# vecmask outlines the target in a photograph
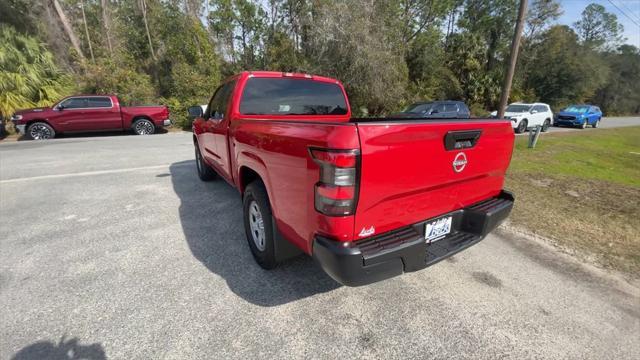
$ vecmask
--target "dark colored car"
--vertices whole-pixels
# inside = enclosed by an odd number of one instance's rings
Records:
[[[428,102],[421,102],[413,103],[401,112],[390,115],[391,118],[470,118],[470,113],[468,107],[461,101],[432,101]]]
[[[189,110],[196,117],[192,124],[197,173],[202,181],[219,177],[238,189],[243,199],[244,225],[249,247],[257,262],[266,269],[274,268],[278,262],[302,252],[312,256],[329,275],[345,285],[362,285],[427,267],[480,241],[506,218],[513,205],[513,196],[503,190],[504,177],[510,161],[515,136],[510,121],[505,119],[480,119],[419,121],[399,118],[352,118],[347,95],[339,81],[315,75],[257,71],[241,73],[224,81],[214,93],[205,111],[198,105]],[[202,219],[204,232],[209,220],[205,215]]]
[[[53,138],[57,134],[64,133],[105,131],[122,131],[131,130],[139,135],[153,134],[157,128],[170,125],[169,111],[166,106],[140,106],[128,107],[122,106],[118,98],[113,95],[79,95],[67,97],[52,107],[36,108],[17,111],[11,119],[20,133],[32,139],[40,140]]]
[[[583,104],[584,105],[571,105],[557,113],[554,119],[554,126],[568,126],[579,127],[583,129],[589,125],[594,128],[598,127],[603,114],[599,107],[596,106]]]

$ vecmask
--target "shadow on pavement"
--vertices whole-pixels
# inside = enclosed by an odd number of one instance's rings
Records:
[[[74,360],[78,359],[89,360],[106,360],[107,358],[104,350],[101,344],[97,343],[86,345],[79,344],[79,341],[76,337],[67,341],[63,336],[57,344],[50,341],[42,341],[36,342],[23,348],[10,359],[15,360],[40,360],[44,359],[51,360]]]
[[[233,292],[247,301],[260,306],[276,306],[335,289],[340,286],[307,256],[302,256],[282,264],[276,269],[269,271],[264,270],[255,263],[246,240],[243,223],[240,193],[220,178],[208,183],[200,181],[197,175],[194,161],[183,161],[175,163],[170,166],[173,187],[181,202],[179,210],[181,225],[190,249],[194,256],[212,272],[222,277]]]

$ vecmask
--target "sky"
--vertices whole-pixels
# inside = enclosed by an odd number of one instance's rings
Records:
[[[581,18],[581,14],[585,7],[591,3],[596,3],[604,6],[608,12],[615,14],[617,16],[618,22],[622,24],[624,28],[624,32],[623,36],[627,38],[626,43],[640,47],[640,18],[640,0],[559,0],[565,13],[558,19],[561,24],[571,25]],[[622,12],[627,13],[626,17]],[[616,8],[612,3],[618,7]]]

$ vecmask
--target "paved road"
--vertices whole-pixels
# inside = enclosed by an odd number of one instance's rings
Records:
[[[599,128],[615,128],[619,127],[640,126],[640,115],[635,117],[608,117],[602,118]],[[593,129],[591,126],[586,129],[582,129],[569,127],[551,127],[549,132],[553,133],[557,132],[580,131],[597,131],[597,129]],[[522,134],[518,134],[521,136],[527,134],[526,133]]]
[[[361,288],[339,287],[308,258],[299,258],[270,273],[259,268],[252,259],[242,230],[240,200],[236,191],[222,181],[203,183],[196,178],[189,133],[176,133],[145,137],[125,136],[62,139],[44,142],[0,143],[0,359],[68,358],[70,353],[82,359],[283,358],[562,358],[623,359],[640,358],[640,290],[528,240],[498,233],[455,257],[422,271]]]

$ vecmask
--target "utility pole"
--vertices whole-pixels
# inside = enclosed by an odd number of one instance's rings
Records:
[[[503,118],[506,106],[509,98],[510,90],[516,66],[522,30],[524,25],[527,6],[527,0],[520,0],[519,10],[516,25],[516,27],[511,45],[509,65],[504,79],[500,101],[497,116],[499,118]]]

